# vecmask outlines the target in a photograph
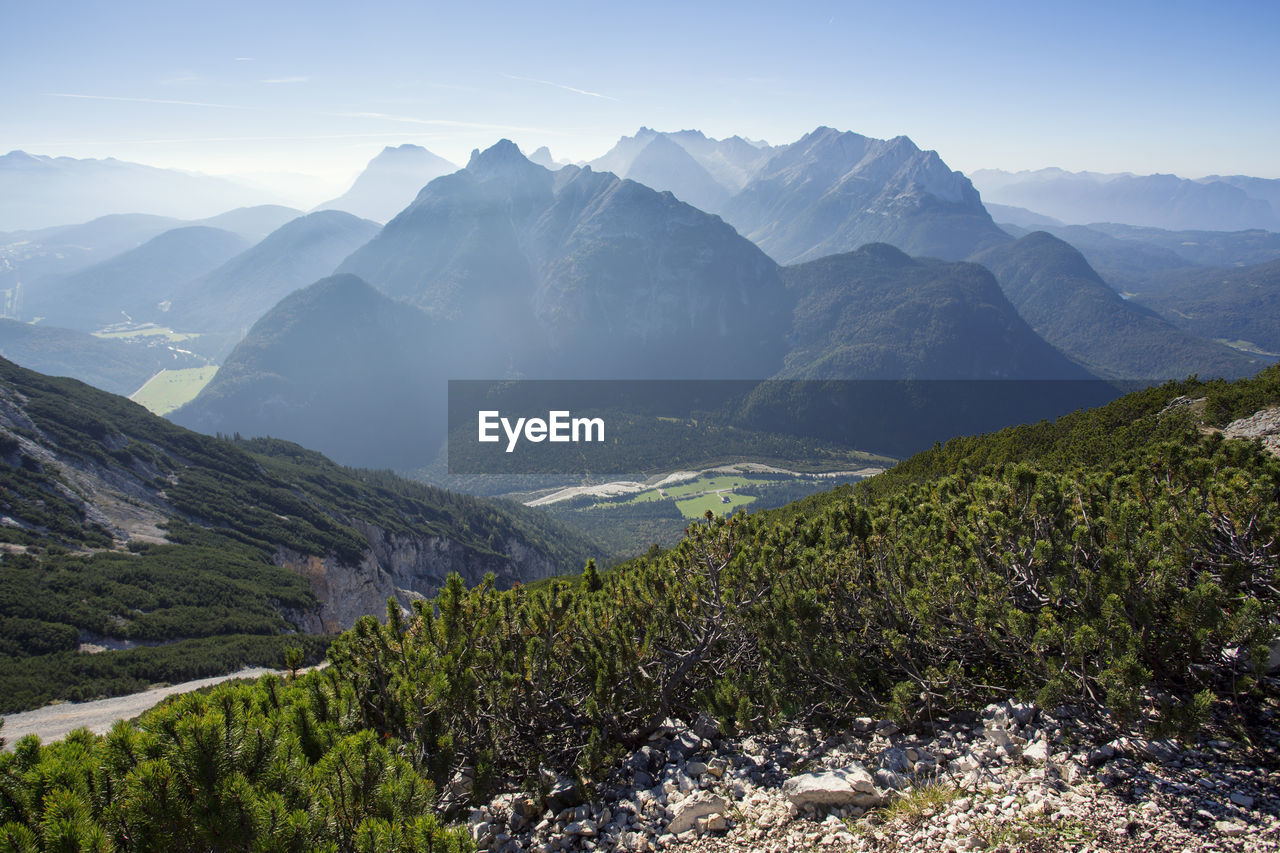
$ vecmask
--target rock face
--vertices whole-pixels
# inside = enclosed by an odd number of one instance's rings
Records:
[[[850,251],[870,242],[886,242],[910,254],[958,260],[986,247],[1011,239],[995,225],[968,178],[949,169],[934,151],[921,151],[908,137],[880,140],[822,127],[776,152],[724,208],[723,217],[783,265]]]
[[[394,599],[407,609],[413,600],[433,596],[444,584],[449,574],[458,573],[469,587],[480,583],[487,573],[493,573],[499,588],[546,578],[564,571],[563,567],[516,537],[509,537],[496,553],[481,553],[447,536],[393,534],[377,525],[357,520],[351,524],[370,544],[359,563],[351,564],[331,555],[322,558],[281,547],[276,550],[275,562],[307,578],[322,606],[318,619],[310,618],[306,629],[318,633],[335,633],[348,628],[363,615],[384,613],[387,599]]]
[[[1260,411],[1246,418],[1242,418],[1232,422],[1223,429],[1223,435],[1230,438],[1259,439],[1273,453],[1280,455],[1280,406]]]

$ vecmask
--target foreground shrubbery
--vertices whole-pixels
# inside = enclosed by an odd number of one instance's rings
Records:
[[[1069,420],[943,446],[872,486],[815,497],[780,511],[695,524],[680,545],[613,570],[498,592],[489,582],[468,590],[457,577],[406,618],[394,607],[385,626],[367,616],[330,648],[331,668],[286,686],[274,680],[182,700],[145,718],[138,732],[123,724],[104,741],[83,737],[39,751],[28,741],[0,766],[9,836],[55,846],[68,825],[120,848],[294,849],[303,843],[345,850],[428,849],[455,842],[435,824],[409,821],[427,810],[431,785],[449,792],[434,808],[439,815],[466,804],[468,787],[448,784],[468,768],[472,799],[511,785],[536,789],[550,768],[590,782],[620,754],[643,743],[668,715],[714,714],[727,727],[748,731],[793,718],[836,724],[858,714],[887,713],[909,722],[1011,696],[1111,712],[1119,722],[1154,731],[1195,728],[1214,704],[1245,715],[1259,699],[1258,671],[1276,634],[1280,461],[1253,444],[1200,434],[1186,406],[1160,414],[1185,387],[1167,386]],[[1222,396],[1226,407],[1275,403],[1273,371]],[[953,473],[938,475],[937,467],[950,458]]]
[[[396,615],[383,627],[368,617],[337,642],[329,655],[336,669],[357,686],[362,724],[413,746],[415,762],[441,780],[460,765],[476,766],[481,780],[503,773],[530,774],[545,763],[588,775],[615,751],[640,745],[668,714],[714,713],[726,724],[750,729],[786,717],[833,721],[873,711],[910,719],[1013,696],[1107,708],[1121,717],[1162,727],[1194,725],[1216,695],[1247,703],[1252,678],[1223,663],[1223,650],[1240,648],[1261,662],[1275,633],[1279,462],[1253,445],[1208,437],[1194,445],[1160,444],[1117,470],[1058,473],[1015,464],[972,477],[950,477],[879,498],[836,500],[814,515],[780,524],[765,516],[718,519],[694,527],[675,550],[590,582],[550,584],[535,591],[466,590],[456,580],[406,622]]]
[[[433,787],[392,744],[369,730],[353,730],[355,694],[336,679],[318,674],[302,684],[266,677],[256,684],[227,686],[212,694],[187,694],[150,713],[142,724],[119,723],[102,739],[81,731],[50,747],[41,747],[33,735],[18,741],[13,752],[0,755],[0,850],[145,851],[324,851],[455,851],[467,848],[465,834],[444,828],[432,814]]]

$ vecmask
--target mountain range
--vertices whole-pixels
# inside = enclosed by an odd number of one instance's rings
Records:
[[[476,151],[465,169],[431,182],[403,212],[338,267],[339,272],[355,274],[389,296],[418,307],[441,321],[442,350],[450,354],[456,378],[517,375],[565,378],[748,378],[772,374],[782,363],[784,330],[777,321],[789,311],[787,296],[772,261],[720,219],[641,184],[584,167],[568,166],[552,172],[527,160],[513,143],[505,140],[482,152]]]
[[[287,208],[253,208],[194,225],[153,217],[103,219],[80,228],[100,245],[121,245],[153,229],[149,242],[92,265],[14,289],[49,321],[92,331],[126,315],[200,335],[183,346],[225,363],[217,377],[175,419],[204,430],[287,436],[356,464],[414,468],[437,454],[444,381],[459,378],[950,378],[1166,378],[1195,373],[1236,376],[1257,370],[1259,357],[1208,339],[1116,292],[1155,294],[1151,279],[1229,257],[1273,257],[1270,232],[1188,232],[1115,225],[1074,226],[1024,210],[996,209],[1081,243],[1085,256],[1055,236],[996,226],[970,181],[904,136],[884,141],[822,127],[786,146],[643,128],[588,165],[559,165],[542,149],[534,162],[507,140],[475,153],[460,171],[416,145],[384,149],[337,204],[384,204],[385,227],[339,210],[323,210],[279,224]],[[1209,335],[1266,351],[1256,332]],[[276,226],[255,244],[238,233],[251,223]],[[34,233],[52,247],[69,229]]]
[[[203,336],[197,347],[219,361],[263,314],[290,293],[330,274],[343,258],[372,238],[379,230],[377,223],[337,210],[326,210],[298,217],[282,225],[256,244],[173,292],[165,314],[165,323]]]
[[[724,208],[725,219],[779,262],[794,263],[852,250],[871,242],[886,242],[910,254],[959,260],[981,249],[1011,239],[993,223],[976,190],[961,173],[951,171],[934,151],[922,151],[905,136],[882,141],[823,127],[774,152]]]
[[[753,144],[737,136],[722,140],[711,139],[698,131],[660,132],[642,126],[634,136],[625,136],[607,153],[589,164],[593,169],[610,172],[662,191],[670,191],[683,201],[708,212],[720,213],[729,198],[739,192],[776,150],[770,146]]]
[[[248,243],[233,232],[206,226],[188,226],[165,231],[138,247],[68,275],[40,281],[26,289],[23,304],[24,314],[32,319],[39,318],[52,325],[88,331],[94,331],[115,323],[159,322],[164,319],[165,303],[174,297],[186,283],[216,268],[248,247]]]
[[[1054,168],[1012,173],[999,170],[977,170],[969,176],[986,201],[1023,208],[1072,224],[1104,222],[1178,230],[1209,230],[1232,231],[1251,229],[1280,230],[1280,210],[1271,203],[1280,193],[1280,182],[1241,178],[1207,178],[1197,181],[1166,174],[1143,175],[1068,171]]]
[[[949,235],[955,253],[977,246],[967,263],[915,257],[884,243],[781,268],[721,221],[672,195],[589,167],[565,166],[553,172],[526,159],[510,141],[474,153],[467,168],[428,183],[412,204],[337,267],[341,275],[299,293],[262,318],[199,397],[173,417],[202,429],[279,435],[313,444],[345,462],[416,468],[436,454],[446,378],[529,378],[1088,379],[1157,379],[1194,374],[1240,376],[1259,369],[1259,357],[1195,336],[1117,294],[1073,247],[1044,233],[1014,239],[965,206],[976,191],[906,139],[883,142],[821,129],[795,145],[772,149],[763,173],[807,186],[811,197],[839,196],[829,188],[878,184],[883,199],[907,185],[914,200],[889,227],[904,233]],[[647,132],[614,149],[616,157],[657,149],[693,161],[672,135]],[[792,200],[809,211],[804,192],[779,188],[774,231],[801,234],[803,220],[787,218]],[[1165,250],[1131,241],[1125,245],[1169,264],[1185,263]],[[947,202],[924,188],[955,190],[961,202]],[[320,425],[328,420],[344,425],[327,436]],[[416,435],[400,429],[405,422],[419,424]],[[759,174],[743,190],[764,186]],[[948,229],[951,220],[973,228]],[[318,342],[336,339],[331,352]]]
[[[26,292],[40,289],[44,283],[111,260],[120,254],[137,248],[167,231],[185,227],[203,227],[231,232],[251,246],[273,230],[299,215],[300,211],[275,204],[236,209],[201,220],[183,220],[146,214],[113,214],[75,225],[6,233],[0,236],[0,291],[9,291],[9,296],[0,307],[0,314],[17,319],[30,319],[34,316],[24,306]],[[165,270],[146,270],[148,277],[167,277]]]
[[[188,219],[207,217],[233,208],[271,203],[275,200],[261,191],[221,178],[147,166],[109,158],[100,160],[35,155],[13,150],[0,158],[0,230],[32,229],[83,222],[109,214],[145,213]]]

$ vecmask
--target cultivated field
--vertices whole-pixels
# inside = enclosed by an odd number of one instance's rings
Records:
[[[129,398],[142,405],[155,414],[162,416],[172,411],[195,397],[204,386],[211,380],[218,369],[215,364],[201,367],[172,370],[163,370],[154,376]]]

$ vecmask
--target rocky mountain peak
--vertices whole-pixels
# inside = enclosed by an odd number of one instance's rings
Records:
[[[512,169],[541,168],[527,159],[515,143],[507,139],[501,139],[491,147],[482,151],[478,149],[473,150],[466,169],[482,177],[496,177],[509,175]]]

